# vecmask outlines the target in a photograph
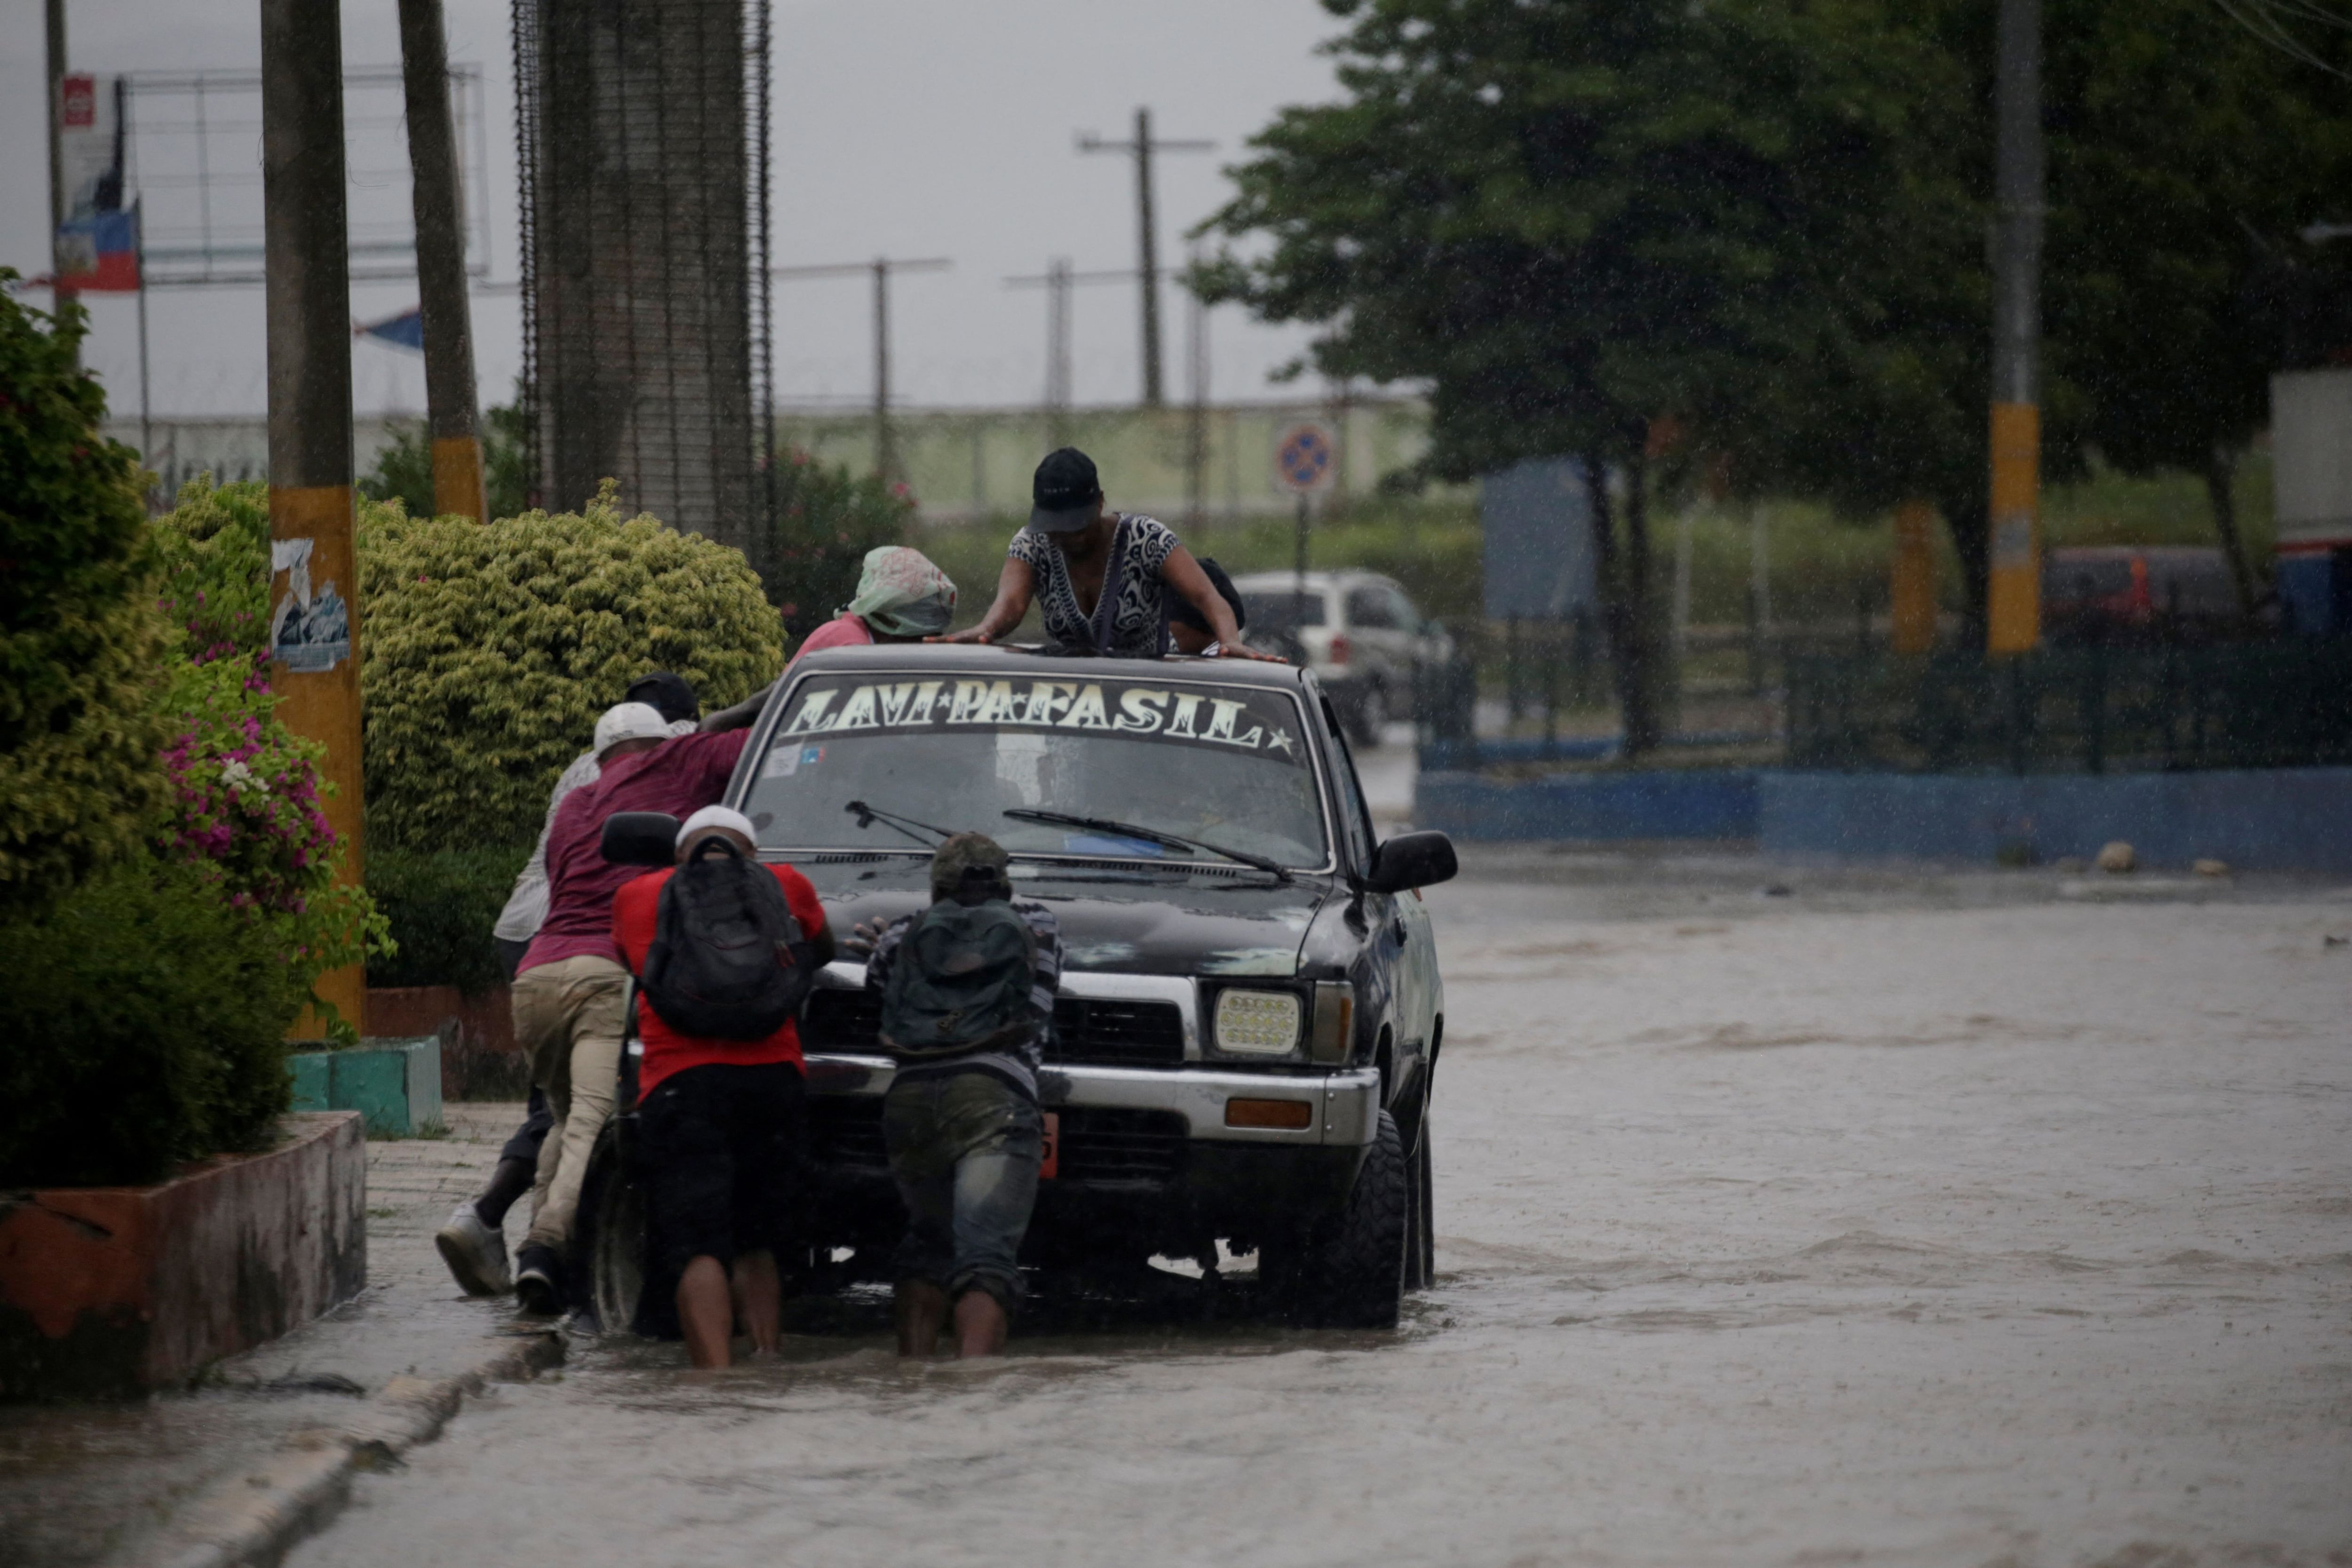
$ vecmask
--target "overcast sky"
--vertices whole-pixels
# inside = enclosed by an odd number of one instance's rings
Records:
[[[1043,291],[1006,289],[1004,276],[1037,272],[1057,253],[1081,269],[1132,267],[1136,245],[1130,163],[1073,150],[1077,131],[1125,137],[1137,105],[1151,107],[1158,135],[1213,138],[1216,154],[1164,154],[1157,163],[1162,265],[1181,261],[1182,232],[1219,205],[1228,187],[1220,171],[1279,107],[1332,96],[1330,64],[1315,48],[1335,25],[1313,0],[774,0],[774,256],[779,266],[903,256],[953,258],[953,270],[894,282],[894,380],[905,403],[993,406],[1038,402],[1045,384]],[[149,300],[152,400],[157,412],[251,414],[264,407],[263,309],[258,289],[155,290]],[[68,0],[70,68],[100,72],[254,68],[259,62],[255,0]],[[47,270],[41,0],[0,0],[0,263],[29,275]],[[779,401],[870,395],[870,288],[856,278],[779,284],[775,310]],[[510,38],[505,0],[446,0],[451,59],[483,66],[487,83],[492,278],[516,277]],[[1140,380],[1135,289],[1112,283],[1078,289],[1074,317],[1076,393],[1081,403],[1130,400]],[[1228,307],[1212,315],[1213,395],[1223,400],[1268,393],[1267,373],[1299,352],[1303,333],[1258,326]],[[137,407],[135,310],[126,296],[95,298],[89,361],[105,377],[119,412]],[[360,411],[421,409],[424,387],[418,357],[364,340],[354,346],[355,398]],[[517,301],[495,293],[476,300],[477,363],[486,400],[504,402],[520,363]],[[395,0],[365,0],[342,10],[347,66],[398,63]],[[355,285],[353,316],[371,320],[415,303],[413,283]],[[1184,394],[1181,298],[1162,295],[1170,395]],[[404,133],[387,121],[354,148],[353,166],[405,159]]]

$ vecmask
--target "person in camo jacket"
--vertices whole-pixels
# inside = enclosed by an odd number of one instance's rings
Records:
[[[951,1312],[959,1356],[1001,1354],[1023,1287],[1016,1258],[1034,1207],[1044,1147],[1037,1081],[1062,964],[1057,921],[1042,902],[1013,900],[1006,851],[984,835],[966,833],[948,837],[936,850],[929,877],[933,903],[1004,900],[1026,925],[1034,944],[1029,992],[1030,1026],[1010,1041],[995,1038],[947,1057],[901,1055],[883,1107],[890,1169],[910,1218],[895,1258],[894,1307],[901,1356],[929,1355]],[[865,986],[886,998],[894,967],[914,961],[904,940],[921,915],[909,913],[877,930],[858,926],[850,951],[870,943]]]

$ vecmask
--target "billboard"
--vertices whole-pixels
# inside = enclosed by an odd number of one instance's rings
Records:
[[[1485,613],[1489,618],[1566,618],[1597,608],[1587,464],[1580,458],[1560,457],[1527,459],[1485,477],[1481,483],[1481,513],[1484,542]]]

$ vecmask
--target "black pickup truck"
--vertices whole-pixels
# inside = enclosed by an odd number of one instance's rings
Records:
[[[756,824],[762,857],[790,862],[814,881],[837,935],[921,907],[931,847],[943,831],[984,830],[1010,851],[1016,897],[1041,900],[1058,916],[1066,959],[1041,1087],[1050,1152],[1023,1259],[1045,1278],[1163,1258],[1196,1259],[1204,1269],[1256,1253],[1261,1290],[1299,1320],[1338,1326],[1391,1326],[1402,1295],[1432,1276],[1430,1100],[1445,1015],[1430,915],[1417,890],[1454,874],[1454,851],[1440,833],[1377,840],[1333,707],[1308,670],[1240,660],[1065,658],[1013,648],[908,645],[825,650],[799,660],[761,713],[726,798]],[[903,1217],[886,1164],[879,1110],[894,1068],[877,1044],[877,1003],[854,958],[826,969],[802,1023],[817,1174],[803,1222],[815,1276],[883,1279]],[[608,1131],[584,1190],[578,1249],[585,1291],[604,1323],[636,1322],[644,1289],[642,1201],[628,1165],[626,1114]]]

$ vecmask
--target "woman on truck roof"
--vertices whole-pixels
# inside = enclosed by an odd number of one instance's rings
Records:
[[[1014,629],[1038,597],[1048,639],[1065,648],[1121,658],[1157,658],[1166,649],[1172,595],[1192,606],[1213,632],[1218,656],[1282,661],[1244,645],[1231,608],[1173,532],[1150,516],[1116,512],[1107,506],[1095,464],[1080,450],[1065,447],[1042,461],[1033,481],[1033,518],[1011,541],[994,602],[977,626],[933,641],[987,644]]]

